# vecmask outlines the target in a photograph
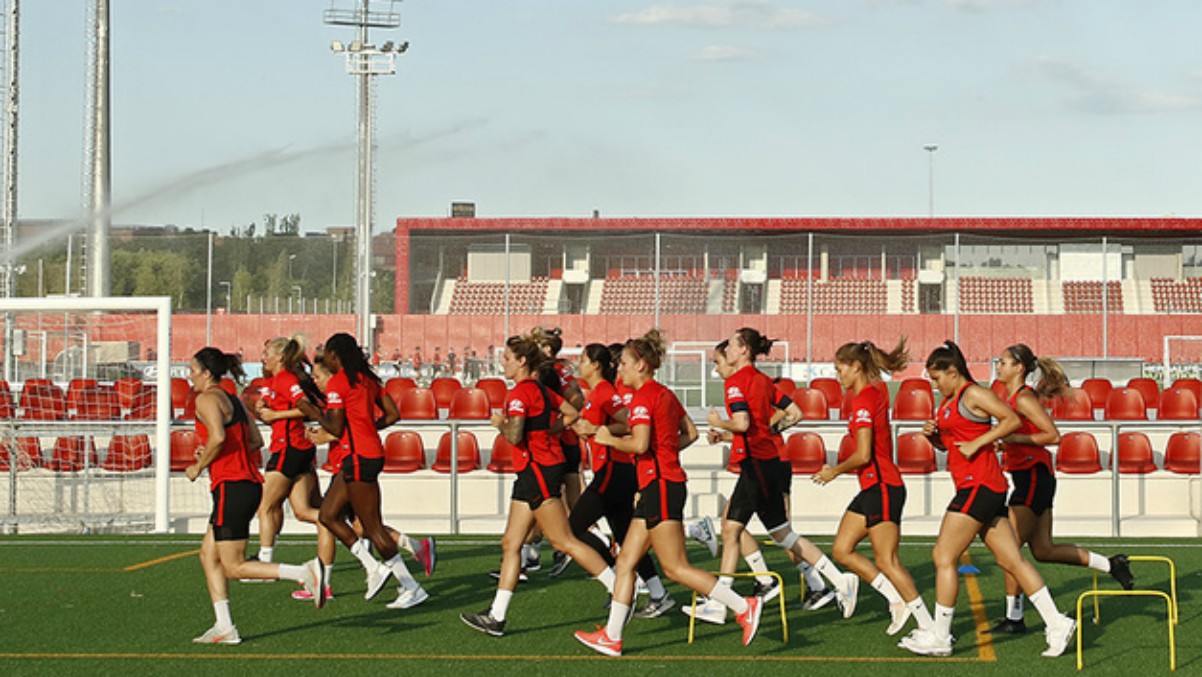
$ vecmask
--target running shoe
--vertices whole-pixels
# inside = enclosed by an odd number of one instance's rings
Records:
[[[1130,569],[1129,560],[1127,554],[1117,554],[1109,558],[1110,566],[1110,574],[1121,586],[1125,590],[1132,590],[1134,587],[1134,577]]]
[[[932,630],[915,629],[899,642],[898,646],[919,655],[945,657],[952,655],[952,641],[950,637],[940,637]]]
[[[1001,621],[988,630],[993,634],[1023,634],[1027,632],[1027,628],[1023,619],[1015,620],[1006,618]]]
[[[436,564],[436,545],[434,537],[429,537],[419,540],[420,545],[418,549],[415,553],[415,558],[423,567],[425,575],[428,577],[434,573]]]
[[[563,552],[555,551],[553,557],[553,564],[548,574],[549,578],[556,578],[562,575],[566,570],[573,560],[571,556]]]
[[[911,614],[909,607],[903,602],[890,604],[889,609],[891,622],[887,628],[886,633],[891,636],[895,635],[903,629],[907,622]]]
[[[529,578],[525,569],[521,569],[519,575],[519,582],[521,583],[528,582]],[[489,572],[489,575],[491,578],[499,580],[501,576],[501,573],[499,569],[494,569]]]
[[[541,567],[541,562],[538,550],[529,545],[522,546],[523,564],[523,568],[527,571],[538,571]]]
[[[1045,637],[1048,647],[1041,655],[1045,657],[1057,657],[1063,654],[1068,644],[1072,639],[1077,627],[1076,621],[1067,616],[1061,615],[1056,624],[1045,628]]]
[[[590,632],[578,631],[574,633],[575,638],[583,644],[602,654],[613,657],[620,657],[622,653],[622,641],[610,639],[605,628],[598,625],[596,631]]]
[[[503,636],[504,632],[505,621],[499,621],[493,618],[491,614],[491,609],[486,609],[478,613],[461,613],[460,618],[463,622],[474,629],[494,637],[499,637]]]
[[[397,598],[392,602],[386,605],[386,608],[393,609],[408,609],[419,605],[430,598],[429,596],[420,585],[412,590],[402,588],[399,589]]]
[[[312,595],[315,606],[319,609],[323,607],[325,602],[324,595],[320,594],[327,587],[326,582],[326,570],[321,561],[317,558],[310,559],[303,565],[306,575],[306,579],[302,584],[305,591]]]
[[[803,604],[803,610],[817,610],[823,608],[836,599],[837,595],[836,591],[832,588],[824,588],[820,589],[812,589],[808,590],[805,596]]]
[[[313,595],[309,591],[302,589],[292,591],[291,598],[295,600],[311,602],[313,601]],[[325,601],[327,602],[333,599],[332,590],[328,585],[325,589]]]
[[[721,603],[715,600],[706,598],[705,596],[698,596],[697,599],[695,619],[717,625],[725,624],[727,617],[727,607]],[[693,615],[693,606],[682,606],[681,611],[686,615]]]
[[[202,635],[193,639],[192,642],[199,644],[226,644],[233,645],[240,644],[241,639],[235,626],[232,626],[228,629],[219,629],[215,626],[209,629]]]
[[[364,597],[367,601],[373,599],[382,589],[387,582],[392,573],[390,569],[381,563],[379,563],[367,572],[366,588]]]
[[[644,607],[635,613],[634,616],[640,618],[657,618],[676,606],[674,599],[670,595],[666,594],[659,598],[651,598]]]
[[[696,525],[696,534],[693,538],[706,546],[710,553],[711,557],[716,557],[718,553],[719,541],[718,536],[711,518],[707,516],[699,521]]]
[[[849,618],[853,616],[857,605],[858,598],[859,576],[853,573],[848,572],[843,574],[843,580],[838,586],[838,602],[844,618]]]
[[[761,599],[757,597],[746,597],[747,608],[743,613],[736,615],[736,621],[743,627],[743,646],[749,645],[756,635],[760,621],[763,607],[763,603]]]
[[[760,598],[765,602],[769,602],[779,596],[781,590],[779,580],[773,577],[767,585],[757,580],[753,591],[753,595]]]

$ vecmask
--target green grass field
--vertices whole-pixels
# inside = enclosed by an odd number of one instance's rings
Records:
[[[363,673],[389,669],[408,673],[485,672],[495,675],[680,671],[831,674],[870,671],[902,676],[954,670],[957,675],[997,674],[1000,669],[1032,676],[1075,672],[1074,644],[1061,659],[1044,659],[1042,625],[1028,604],[1028,635],[992,638],[978,633],[967,585],[962,586],[954,628],[959,640],[952,659],[922,659],[896,647],[896,638],[885,636],[886,603],[867,584],[861,587],[859,607],[853,619],[843,620],[833,606],[805,613],[797,601],[797,576],[777,548],[764,548],[772,567],[786,575],[790,640],[783,645],[775,602],[766,609],[760,633],[750,647],[742,648],[737,624],[698,626],[695,644],[686,644],[687,617],[675,610],[660,619],[635,619],[627,629],[624,658],[603,658],[574,641],[571,632],[605,622],[604,590],[575,567],[555,582],[539,571],[519,587],[510,611],[506,637],[494,639],[462,625],[457,613],[487,607],[495,584],[485,573],[500,561],[497,541],[479,538],[439,539],[438,570],[424,583],[432,598],[417,609],[396,612],[383,607],[395,595],[388,588],[372,602],[363,600],[364,579],[359,565],[343,550],[333,578],[335,597],[322,611],[288,598],[294,583],[232,584],[230,605],[244,643],[238,646],[196,646],[189,642],[214,622],[197,557],[198,536],[23,536],[0,538],[0,674],[328,674],[339,669]],[[1086,671],[1096,674],[1167,673],[1168,647],[1164,602],[1150,598],[1109,598],[1102,601],[1102,624],[1084,623]],[[1160,554],[1176,560],[1179,592],[1178,663],[1180,674],[1202,673],[1202,624],[1197,611],[1202,545],[1194,541],[1124,539],[1123,543],[1088,541],[1101,553]],[[1039,565],[1062,611],[1073,612],[1078,594],[1092,587],[1089,570],[1057,565]],[[984,617],[993,622],[1003,613],[1002,575],[985,550],[975,545],[968,554],[981,571],[974,581],[984,599]],[[901,553],[929,604],[933,604],[933,570],[929,558],[931,539],[911,539]],[[1133,564],[1139,587],[1169,591],[1166,566],[1152,563]],[[292,537],[278,545],[276,560],[298,562],[312,556],[312,542]],[[690,554],[703,569],[718,566],[699,546],[691,546]],[[668,588],[679,603],[687,604],[690,596],[673,584]],[[1107,577],[1101,587],[1118,589]]]

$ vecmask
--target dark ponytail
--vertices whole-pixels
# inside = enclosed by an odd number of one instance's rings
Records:
[[[963,354],[955,342],[947,339],[944,344],[932,351],[925,365],[928,371],[936,370],[941,371],[954,367],[967,381],[974,382]]]
[[[758,330],[748,327],[739,328],[736,332],[743,344],[748,348],[751,361],[754,362],[757,356],[762,355],[768,355],[774,342],[774,339],[770,339],[761,334]]]
[[[1038,370],[1040,379],[1033,388],[1038,396],[1045,400],[1064,397],[1070,388],[1068,379],[1061,365],[1053,359],[1045,357],[1036,357],[1031,348],[1021,343],[1010,346],[1006,350],[1023,368],[1024,381]]]
[[[340,363],[350,385],[354,386],[360,377],[365,377],[381,385],[381,381],[375,373],[355,338],[347,333],[336,333],[327,340],[324,347],[325,351],[334,354]]]
[[[245,375],[241,366],[241,360],[238,355],[225,353],[215,347],[206,347],[195,353],[193,357],[203,370],[209,372],[214,382],[219,382],[228,373],[235,381],[240,382]]]
[[[598,365],[601,373],[602,379],[612,384],[616,377],[616,366],[610,348],[603,344],[597,343],[593,343],[586,345],[583,351],[590,361]]]

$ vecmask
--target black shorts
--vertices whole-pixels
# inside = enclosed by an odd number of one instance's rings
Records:
[[[272,453],[265,468],[266,472],[280,472],[290,480],[295,480],[298,476],[313,471],[316,449],[311,447],[307,449],[298,449],[287,445],[283,451]]]
[[[637,476],[634,463],[621,463],[610,461],[605,463],[601,470],[595,473],[592,480],[586,489],[606,498],[607,502],[614,501],[625,501],[633,506],[634,498],[637,493]]]
[[[350,482],[354,481],[361,482],[376,483],[384,465],[384,458],[370,458],[362,457],[356,454],[349,454],[342,461],[342,473],[345,481]]]
[[[1056,478],[1045,464],[1038,463],[1028,469],[1011,472],[1012,486],[1008,502],[1009,506],[1024,506],[1030,509],[1038,516],[1052,508],[1056,489]]]
[[[212,526],[215,541],[235,541],[248,539],[251,521],[257,512],[262,497],[262,487],[260,483],[249,481],[223,482],[211,490],[213,508],[209,522]]]
[[[683,521],[684,506],[687,498],[687,490],[684,482],[675,482],[662,479],[654,481],[640,491],[639,498],[634,510],[633,518],[645,520],[647,529],[652,529],[664,521]]]
[[[526,468],[517,473],[511,496],[512,500],[527,503],[532,510],[536,510],[548,499],[560,497],[565,469],[564,463],[550,466],[543,466],[532,461],[528,464]]]
[[[565,457],[564,474],[579,474],[581,465],[582,455],[581,446],[578,444],[560,443]]]
[[[772,530],[788,523],[786,497],[791,479],[791,467],[778,459],[757,459],[749,457],[740,462],[741,472],[731,496],[727,510],[726,519],[746,525],[753,515],[757,515],[765,528]]]
[[[984,525],[988,525],[998,518],[1008,518],[1008,512],[1005,493],[993,491],[983,486],[976,486],[959,490],[949,504],[946,511],[966,514]]]
[[[861,490],[848,506],[846,511],[865,516],[867,528],[871,528],[882,522],[892,522],[900,526],[902,513],[906,499],[906,488],[902,486],[896,486],[879,483],[871,487]]]

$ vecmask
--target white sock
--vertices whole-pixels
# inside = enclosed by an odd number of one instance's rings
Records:
[[[498,621],[503,621],[505,620],[508,607],[513,595],[513,591],[498,589],[495,594],[494,600],[490,609],[490,614],[492,618]]]
[[[1111,568],[1109,559],[1103,556],[1093,552],[1089,552],[1089,562],[1087,566],[1092,569],[1105,573],[1110,573]]]
[[[596,579],[604,585],[609,593],[612,595],[615,579],[616,578],[615,573],[612,567],[607,567],[595,577]]]
[[[901,604],[903,601],[900,595],[891,581],[881,571],[871,583],[871,586],[875,589],[891,604]]]
[[[302,584],[307,578],[306,567],[299,565],[293,565],[280,563],[278,577],[284,579],[295,581]]]
[[[1017,595],[1006,595],[1006,619],[1013,621],[1023,621],[1023,596],[1019,594]]]
[[[920,595],[913,600],[906,603],[911,612],[912,617],[915,619],[919,629],[928,630],[933,626],[933,620]]]
[[[951,626],[954,615],[954,608],[945,607],[937,603],[935,603],[934,612],[933,626],[936,636],[942,639],[950,637],[951,631]]]
[[[384,562],[384,566],[390,569],[392,573],[397,579],[402,587],[406,590],[412,590],[419,587],[417,583],[408,570],[399,552],[388,560]]]
[[[332,578],[333,564],[323,564],[325,571],[325,577],[327,589],[331,586],[330,582]]]
[[[630,605],[620,603],[614,600],[611,604],[609,616],[606,627],[606,633],[611,640],[620,641],[622,638],[623,629],[631,608]]]
[[[808,562],[802,561],[797,566],[798,571],[804,576],[807,588],[811,590],[823,590],[827,587],[824,580],[818,573]]]
[[[833,564],[826,555],[822,555],[818,562],[813,565],[816,570],[829,581],[837,586],[841,583],[842,572]]]
[[[734,578],[730,576],[718,576],[718,584],[723,586],[729,589],[733,588],[733,584]]]
[[[1057,608],[1051,595],[1046,586],[1028,596],[1033,605],[1039,613],[1046,626],[1051,627],[1061,622],[1061,615]]]
[[[259,561],[268,563],[272,562],[274,547],[261,547],[258,553],[258,557]]]
[[[744,558],[752,572],[759,574],[768,572],[768,568],[763,556],[762,551],[758,550]],[[765,585],[770,585],[773,581],[772,576],[762,575],[756,575],[756,580]]]
[[[747,608],[747,601],[742,597],[733,591],[731,587],[725,585],[719,580],[714,586],[707,596],[718,601],[737,614],[741,614],[745,612]]]
[[[216,619],[215,627],[219,630],[227,630],[233,627],[233,623],[230,613],[230,608],[228,599],[218,601],[213,603]]]
[[[364,568],[369,571],[379,565],[371,553],[371,546],[369,541],[365,539],[360,539],[351,546],[350,551],[361,563]]]
[[[654,576],[644,582],[652,598],[657,599],[663,598],[667,593],[659,577],[658,576]]]
[[[688,537],[699,541],[703,535],[699,526],[700,522],[699,520],[686,523],[686,532]]]
[[[411,555],[415,554],[420,547],[420,543],[418,540],[401,533],[397,537],[397,545],[402,549]]]

